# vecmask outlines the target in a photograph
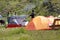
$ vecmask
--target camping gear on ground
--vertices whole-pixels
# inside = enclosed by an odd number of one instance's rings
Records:
[[[0,20],[1,25],[4,25],[5,23],[5,21],[4,20]]]
[[[47,17],[42,16],[38,16],[34,18],[28,23],[27,27],[26,25],[26,30],[43,30],[47,29],[51,29],[53,28],[49,27],[48,22],[49,24],[49,21]]]
[[[52,26],[51,24],[52,29],[59,29],[60,27],[60,18],[55,18],[53,24]]]
[[[45,30],[48,29],[46,30],[55,29],[59,29],[60,27],[60,18],[49,17],[49,18],[42,16],[38,16],[34,18],[28,23],[29,24],[25,27],[27,31],[28,30]]]
[[[8,28],[11,27],[9,28],[13,27],[17,27],[20,26],[18,27],[25,26],[28,24],[28,21],[24,20],[26,19],[26,16],[22,15],[20,16],[13,16],[9,17],[9,22],[7,26]]]

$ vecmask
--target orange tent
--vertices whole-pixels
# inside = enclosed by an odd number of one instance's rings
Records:
[[[27,30],[40,30],[51,29],[48,24],[49,22],[48,18],[47,18],[43,16],[38,16],[34,18],[28,23],[28,25],[26,27]]]

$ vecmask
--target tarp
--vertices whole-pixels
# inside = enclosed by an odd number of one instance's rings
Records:
[[[26,27],[27,30],[40,30],[51,29],[49,26],[49,24],[50,20],[46,17],[42,16],[38,16],[34,18],[28,23],[28,25]]]

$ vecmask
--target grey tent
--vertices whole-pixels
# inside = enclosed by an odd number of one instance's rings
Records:
[[[21,15],[19,16],[13,16],[9,17],[9,24],[15,24],[20,25],[20,23],[23,27],[25,24],[25,23],[29,23],[25,20],[27,16],[25,15]]]

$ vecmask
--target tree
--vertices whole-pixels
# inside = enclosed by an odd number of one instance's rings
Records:
[[[55,5],[58,3],[53,3],[52,0],[50,0],[46,2],[45,0],[43,3],[43,7],[47,7],[46,8],[47,11],[45,12],[49,12],[50,15],[55,15],[56,13],[59,14],[60,12],[60,8],[56,6],[58,5]]]

